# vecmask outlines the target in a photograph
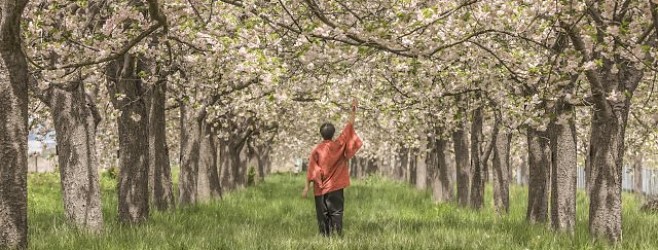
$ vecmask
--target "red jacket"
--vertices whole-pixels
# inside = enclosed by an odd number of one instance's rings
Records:
[[[318,196],[350,186],[348,160],[353,157],[362,145],[362,141],[356,134],[352,124],[348,123],[342,131],[340,135],[335,141],[329,140],[325,140],[316,146],[309,157],[309,165],[307,175],[307,181],[314,180],[314,195]]]

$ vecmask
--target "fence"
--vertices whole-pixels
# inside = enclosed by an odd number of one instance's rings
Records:
[[[33,153],[28,155],[28,172],[54,172],[58,164],[57,160],[57,156],[53,153],[42,153],[44,154],[37,153]]]
[[[638,179],[633,168],[624,167],[622,171],[622,191],[635,192],[635,187],[636,181],[641,181],[641,190],[643,194],[651,196],[658,196],[658,169],[650,169],[642,168],[640,174],[640,178]],[[577,189],[586,189],[586,177],[584,167],[577,167]],[[523,185],[527,184],[527,177],[522,176],[523,171],[518,171],[517,168],[515,179],[517,184]]]

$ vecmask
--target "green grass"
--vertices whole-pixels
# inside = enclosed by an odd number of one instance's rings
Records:
[[[323,238],[318,236],[312,199],[300,199],[300,193],[303,180],[301,176],[279,175],[269,176],[264,184],[225,195],[223,200],[164,213],[153,212],[148,222],[137,226],[128,226],[117,223],[115,182],[107,178],[102,179],[105,231],[99,235],[90,235],[67,226],[64,221],[59,182],[56,174],[36,174],[29,177],[29,218],[30,248],[37,249],[397,249],[601,249],[607,247],[604,243],[591,241],[587,233],[586,199],[580,193],[578,199],[578,221],[577,230],[574,236],[553,233],[542,225],[530,225],[524,222],[527,192],[523,187],[512,187],[510,216],[495,217],[490,201],[482,212],[476,212],[449,204],[434,205],[427,192],[419,192],[405,185],[374,177],[361,181],[356,181],[345,191],[346,201],[343,238]],[[614,249],[658,249],[658,216],[638,212],[640,201],[633,196],[624,196],[624,241]],[[488,189],[488,201],[491,193]]]

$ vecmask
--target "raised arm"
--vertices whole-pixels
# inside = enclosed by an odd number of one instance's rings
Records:
[[[362,142],[356,133],[354,127],[354,123],[356,110],[358,103],[355,98],[352,103],[350,118],[347,124],[341,133],[341,134],[337,140],[340,143],[344,146],[342,155],[348,159],[352,158],[360,148],[362,146]]]
[[[358,102],[356,98],[354,98],[352,102],[351,109],[350,117],[348,123],[353,124],[354,124],[355,120],[356,109],[358,104]]]
[[[346,126],[344,128],[341,133],[336,140],[342,143],[345,143],[350,140],[350,138],[354,136],[354,124],[355,120],[356,110],[358,103],[357,98],[353,99],[352,104],[350,110],[350,114],[349,119]]]

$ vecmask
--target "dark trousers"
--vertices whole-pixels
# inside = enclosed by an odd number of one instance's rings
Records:
[[[344,208],[344,202],[343,189],[340,189],[321,196],[315,196],[316,215],[320,233],[324,236],[329,236],[334,233],[342,236],[342,220]]]

